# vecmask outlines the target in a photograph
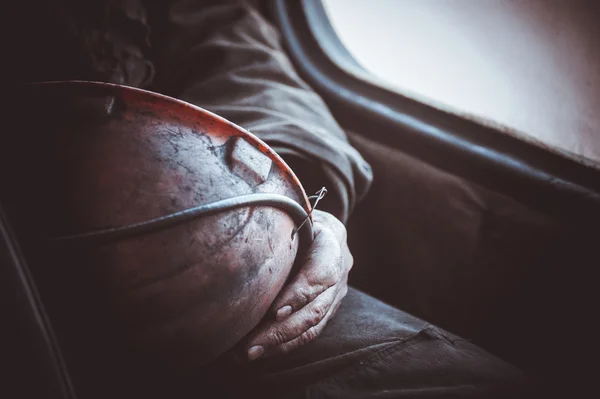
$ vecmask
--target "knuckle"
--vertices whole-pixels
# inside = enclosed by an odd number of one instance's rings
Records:
[[[332,286],[336,284],[337,280],[335,267],[324,267],[321,271],[312,278],[311,284],[314,288],[314,291],[319,294],[323,292]]]
[[[311,325],[314,326],[320,322],[324,317],[326,313],[326,310],[321,306],[315,306],[313,310],[312,311],[312,321]]]
[[[323,287],[323,291],[333,286],[338,283],[341,277],[339,268],[337,267],[333,267],[335,268],[330,268],[330,272],[329,272],[324,280]]]
[[[314,288],[313,297],[311,298],[311,302],[319,295],[324,292],[328,289],[339,283],[339,282],[344,276],[342,273],[342,259],[336,259],[336,263],[327,267],[323,267],[318,274],[312,277],[310,284]]]
[[[309,288],[303,290],[302,294],[303,303],[307,304],[311,302],[327,289],[336,283],[329,280],[331,280],[329,268],[324,267],[320,270],[307,278],[307,283]]]
[[[323,251],[324,250],[330,250],[332,247],[339,246],[339,242],[336,238],[332,230],[327,226],[320,226],[318,233],[315,235],[315,239],[313,248]]]
[[[299,303],[303,306],[309,303],[314,299],[315,295],[314,293],[309,290],[305,289],[301,289],[298,293],[298,299]]]
[[[318,330],[316,327],[312,327],[302,334],[301,339],[302,344],[305,344],[310,342],[316,339],[319,335]]]
[[[315,224],[318,224],[322,231],[329,231],[332,235],[345,239],[347,238],[347,230],[344,224],[336,217],[328,212],[323,212],[321,211],[317,213],[313,213]]]
[[[287,331],[286,329],[280,328],[281,329],[276,329],[272,331],[269,335],[269,340],[272,344],[279,345],[287,341],[287,335],[288,337]]]
[[[327,262],[322,264],[318,272],[314,275],[312,279],[314,284],[320,284],[326,288],[336,284],[340,277],[340,267],[344,262],[344,258],[340,249],[335,247],[330,249],[330,257],[327,258]]]
[[[290,295],[289,300],[283,301],[287,304],[290,304],[295,311],[300,309],[312,301],[313,297],[313,287],[309,280],[301,283],[296,287]]]
[[[331,228],[324,228],[321,232],[320,236],[322,241],[323,245],[329,247],[327,248],[332,248],[338,246],[339,246],[339,241],[336,236],[334,232]]]

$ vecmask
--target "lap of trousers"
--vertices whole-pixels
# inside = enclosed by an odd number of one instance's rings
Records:
[[[465,340],[384,303],[351,287],[336,315],[316,340],[285,355],[258,360],[242,369],[224,373],[222,381],[226,381],[218,397],[337,398],[414,398],[531,397],[531,384],[521,371]]]

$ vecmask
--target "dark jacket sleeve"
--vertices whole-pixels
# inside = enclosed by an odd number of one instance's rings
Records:
[[[330,193],[323,207],[345,222],[357,200],[364,196],[372,179],[371,168],[352,146],[323,101],[307,84],[300,79],[282,48],[277,30],[250,4],[241,2],[179,0],[169,2],[161,9],[154,10],[158,20],[164,21],[153,25],[153,43],[157,73],[154,89],[189,102],[216,113],[252,132],[272,146],[294,169],[310,194],[322,186],[327,186]]]

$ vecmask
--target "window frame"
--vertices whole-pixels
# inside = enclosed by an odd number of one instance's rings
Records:
[[[600,222],[600,170],[585,163],[583,159],[575,160],[555,152],[551,149],[522,140],[494,128],[423,103],[386,88],[382,82],[363,68],[343,45],[332,27],[321,0],[303,0],[299,1],[271,0],[269,4],[270,17],[281,33],[283,43],[299,74],[322,96],[341,125],[355,133],[407,153],[425,162],[495,191],[509,196],[525,204],[569,223],[591,225]]]

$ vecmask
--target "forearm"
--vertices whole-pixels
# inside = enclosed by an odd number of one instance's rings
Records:
[[[299,78],[281,47],[277,32],[261,15],[248,5],[238,3],[208,6],[202,1],[178,1],[172,3],[167,11],[168,19],[162,42],[158,44],[157,69],[157,89],[212,111],[246,128],[267,142],[288,161],[306,185],[309,194],[322,186],[328,186],[330,197],[322,204],[344,222],[354,204],[356,198],[365,192],[371,179],[370,169],[360,155],[348,142],[346,136],[329,112],[321,98]]]

